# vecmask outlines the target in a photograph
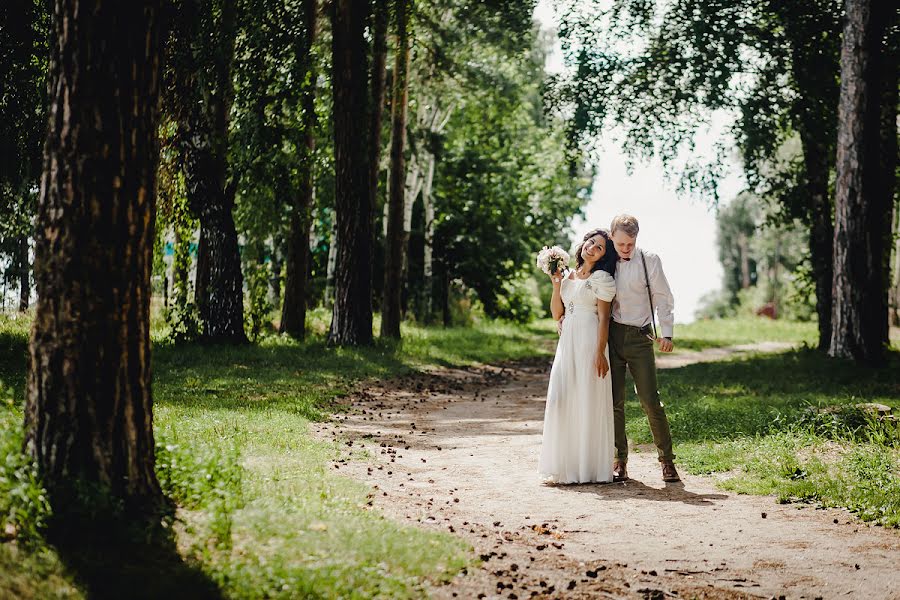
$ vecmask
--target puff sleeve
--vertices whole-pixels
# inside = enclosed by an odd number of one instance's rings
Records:
[[[590,289],[596,298],[607,302],[611,302],[616,292],[616,288],[615,281],[612,275],[603,270],[599,270],[593,272],[587,280],[585,284],[588,289]]]

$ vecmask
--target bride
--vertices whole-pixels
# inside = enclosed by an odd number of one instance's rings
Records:
[[[545,412],[539,472],[550,483],[610,482],[613,478],[614,439],[611,383],[607,345],[611,302],[615,294],[614,275],[618,256],[606,230],[596,229],[588,233],[575,251],[576,269],[565,273],[552,272],[553,293],[551,301],[551,313],[557,322],[563,317],[560,336],[550,375]]]

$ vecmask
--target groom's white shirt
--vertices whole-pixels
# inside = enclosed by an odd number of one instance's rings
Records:
[[[651,323],[651,314],[641,254],[645,256],[654,309],[656,309],[659,334],[663,337],[673,337],[674,317],[674,298],[658,256],[636,247],[632,253],[631,261],[620,260],[617,265],[615,277],[616,293],[611,309],[612,320],[622,324],[642,327]]]

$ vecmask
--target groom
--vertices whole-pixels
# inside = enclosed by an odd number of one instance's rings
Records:
[[[666,482],[680,481],[675,465],[669,424],[659,395],[653,341],[658,342],[661,352],[671,352],[673,348],[674,299],[658,256],[635,246],[639,228],[637,218],[622,213],[613,219],[610,229],[611,239],[620,258],[616,271],[616,295],[612,304],[609,337],[610,368],[612,376],[613,407],[616,455],[613,471],[614,481],[628,480],[627,469],[628,447],[625,428],[625,388],[626,368],[631,372],[642,407],[648,419],[662,469],[662,479]],[[652,314],[654,308],[658,315],[661,337],[655,337]]]

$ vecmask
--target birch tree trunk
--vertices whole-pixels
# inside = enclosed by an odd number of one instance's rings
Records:
[[[434,287],[433,252],[435,216],[434,201],[432,194],[434,173],[436,164],[436,158],[433,153],[428,153],[427,169],[422,193],[425,225],[423,270],[424,272],[423,309],[425,322],[430,324],[433,320],[433,291]]]

